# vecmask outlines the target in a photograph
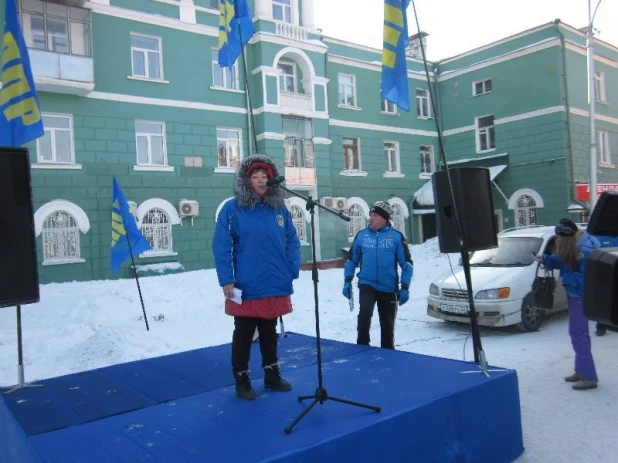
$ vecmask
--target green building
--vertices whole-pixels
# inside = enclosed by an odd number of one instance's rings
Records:
[[[20,13],[44,120],[45,136],[29,144],[40,280],[46,282],[131,277],[133,271],[127,263],[116,276],[110,269],[112,176],[118,179],[144,236],[154,249],[135,258],[139,272],[168,272],[212,268],[211,240],[219,209],[233,194],[233,176],[239,160],[253,152],[267,153],[278,162],[288,188],[350,215],[349,223],[317,207],[314,215],[316,254],[319,261],[340,260],[358,230],[366,226],[371,205],[378,200],[388,200],[393,207],[393,225],[404,232],[411,242],[419,243],[437,234],[431,174],[441,168],[437,123],[441,127],[449,165],[489,167],[498,228],[554,223],[582,198],[589,179],[589,123],[585,33],[559,22],[549,23],[428,66],[434,106],[431,102],[428,80],[419,52],[421,40],[430,47],[430,40],[424,33],[410,41],[408,64],[411,112],[405,112],[380,98],[381,50],[322,36],[310,0],[250,0],[256,32],[241,59],[231,69],[219,67],[217,60],[219,11],[216,0],[19,0]],[[618,181],[612,153],[618,156],[618,47],[595,40],[596,123],[598,146],[598,183],[610,189]],[[303,200],[291,194],[288,202],[302,242],[303,262],[311,259],[311,217]]]

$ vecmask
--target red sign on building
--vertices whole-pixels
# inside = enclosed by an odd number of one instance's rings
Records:
[[[577,201],[590,201],[590,189],[589,184],[577,184],[575,194]],[[618,192],[618,184],[597,184],[597,197],[600,196],[602,192],[607,191],[613,191]]]

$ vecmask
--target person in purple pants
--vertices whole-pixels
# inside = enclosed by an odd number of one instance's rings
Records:
[[[587,258],[594,249],[600,247],[600,242],[593,236],[579,229],[575,223],[566,217],[556,225],[555,232],[558,236],[557,241],[558,245],[556,254],[543,256],[543,265],[548,269],[559,269],[563,287],[566,291],[569,314],[569,333],[575,354],[575,362],[574,373],[564,378],[568,382],[575,383],[571,386],[576,390],[583,390],[597,388],[598,379],[591,350],[591,342],[589,332],[589,322],[583,311],[583,301],[584,279]]]

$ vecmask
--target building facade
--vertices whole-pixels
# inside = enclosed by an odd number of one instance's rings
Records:
[[[291,194],[288,203],[301,239],[303,262],[312,257],[311,221],[315,228],[315,251],[319,261],[341,258],[358,230],[367,225],[370,206],[377,200],[388,200],[393,207],[393,225],[417,244],[437,234],[431,176],[441,166],[439,125],[448,165],[489,167],[498,229],[555,222],[584,194],[590,171],[585,34],[560,22],[546,24],[463,54],[428,65],[428,76],[416,42],[411,43],[407,67],[412,111],[406,112],[380,99],[381,50],[326,37],[316,28],[312,0],[250,0],[256,33],[233,68],[220,68],[217,61],[219,15],[216,0],[19,0],[20,14],[43,114],[45,136],[29,144],[40,282],[103,279],[133,276],[127,263],[116,276],[110,269],[112,177],[117,176],[140,228],[154,249],[136,257],[137,271],[154,273],[211,268],[214,264],[210,248],[218,211],[233,195],[233,175],[241,158],[257,151],[274,157],[286,178],[286,187],[351,216],[348,223],[321,208],[307,211],[304,200]],[[618,184],[613,158],[618,153],[618,47],[595,41],[596,120],[598,147],[598,184]]]

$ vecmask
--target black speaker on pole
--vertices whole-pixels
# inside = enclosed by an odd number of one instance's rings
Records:
[[[497,236],[490,179],[488,169],[477,167],[449,168],[454,197],[452,196],[446,171],[440,171],[433,174],[432,178],[440,251],[444,253],[451,253],[460,252],[460,248],[455,219],[455,207],[457,211],[464,251],[472,251],[492,248],[497,246]]]
[[[587,229],[588,233],[595,235],[606,236],[618,236],[618,192],[608,192],[606,191],[601,194],[591,214]]]
[[[31,188],[30,165],[28,150],[23,148],[0,147],[0,307],[34,303],[39,301],[39,286]]]
[[[618,326],[618,247],[607,247],[594,250],[587,259],[583,298],[584,312],[589,319],[606,324]],[[618,192],[603,192],[599,198],[592,213],[587,228],[587,232],[598,237],[602,244],[607,242],[609,246],[615,246],[618,241]]]
[[[584,292],[583,303],[585,315],[591,320],[611,325],[618,326],[618,248],[602,248],[594,250],[587,259],[587,263],[584,284]]]

